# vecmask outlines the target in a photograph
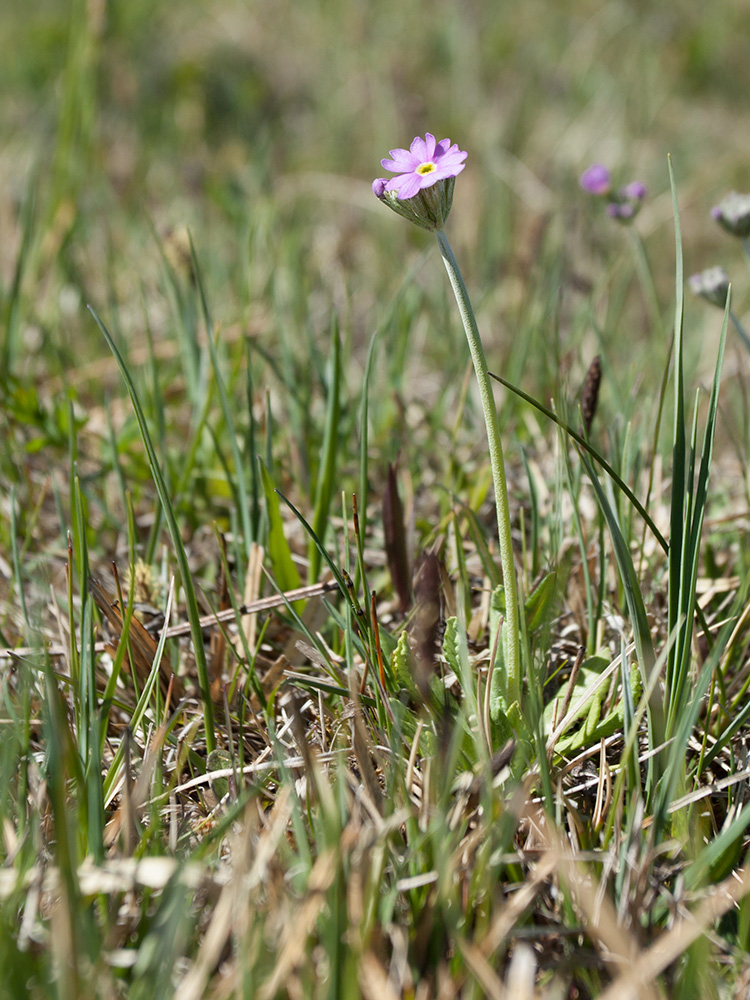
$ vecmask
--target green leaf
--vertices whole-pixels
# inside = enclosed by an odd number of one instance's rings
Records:
[[[551,571],[544,577],[529,595],[525,602],[525,613],[528,633],[548,625],[558,601],[558,571]]]
[[[416,688],[413,675],[413,660],[406,631],[401,631],[391,657],[391,668],[397,685],[401,688],[414,693]]]
[[[300,576],[292,557],[288,542],[285,535],[283,522],[280,511],[279,497],[275,490],[269,473],[263,460],[258,456],[258,462],[261,480],[266,502],[266,510],[268,518],[267,552],[273,569],[273,573],[277,584],[282,591],[295,589],[300,586]]]
[[[458,631],[458,619],[454,616],[447,619],[443,642],[443,653],[450,668],[459,676],[461,676],[461,666]]]

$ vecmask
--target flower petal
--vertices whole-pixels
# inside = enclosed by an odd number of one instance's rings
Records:
[[[430,133],[426,133],[425,138],[425,160],[431,160],[435,157],[436,143],[435,136]]]
[[[430,157],[427,154],[427,144],[425,140],[418,136],[412,140],[410,147],[410,151],[419,162],[423,162]]]
[[[451,163],[445,164],[442,160],[436,164],[436,170],[430,175],[438,179],[442,179],[450,177],[456,177],[465,167],[466,163]]]
[[[431,187],[439,181],[444,180],[445,176],[436,170],[424,175],[416,175],[419,179],[420,185],[420,189]]]
[[[439,158],[435,158],[435,162],[439,169],[453,169],[465,165],[464,161],[468,155],[464,152],[457,150],[454,152],[449,152]]]
[[[389,181],[386,189],[390,191],[396,191],[400,199],[405,200],[415,196],[422,187],[422,177],[415,173],[406,173],[393,178]]]
[[[409,172],[415,170],[422,161],[406,150],[393,150],[391,152],[394,158],[381,160],[381,166],[388,170],[398,173]]]

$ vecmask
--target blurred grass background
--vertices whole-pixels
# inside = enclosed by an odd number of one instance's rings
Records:
[[[591,263],[618,252],[618,233],[581,196],[576,177],[593,159],[608,163],[622,181],[638,176],[649,185],[653,197],[637,224],[649,241],[658,285],[668,289],[673,275],[666,156],[671,152],[680,189],[688,271],[728,253],[728,244],[706,213],[727,187],[745,182],[750,139],[745,98],[750,75],[744,43],[748,14],[743,0],[726,0],[719,15],[696,3],[506,3],[330,2],[182,3],[33,0],[26,5],[5,4],[0,12],[0,42],[9,54],[0,67],[1,272],[5,289],[11,286],[23,228],[21,205],[36,188],[36,239],[23,281],[26,347],[33,348],[42,330],[45,363],[90,360],[106,352],[81,303],[113,303],[129,336],[138,336],[140,292],[150,303],[160,258],[151,233],[189,225],[212,284],[224,281],[217,319],[246,324],[280,269],[301,270],[311,318],[344,297],[358,351],[383,316],[376,306],[425,247],[424,238],[383,213],[368,191],[382,155],[427,129],[451,137],[470,153],[451,222],[452,237],[482,312],[489,351],[507,351],[538,265],[553,244],[562,285],[598,280]],[[609,342],[614,368],[632,379],[635,361],[630,345]],[[441,295],[443,276],[432,268],[419,276],[432,297]],[[636,315],[631,333],[648,347],[649,331]],[[429,338],[438,360],[451,358],[451,349],[441,353],[439,337]],[[40,364],[39,351],[19,364]],[[272,322],[260,332],[273,343]]]

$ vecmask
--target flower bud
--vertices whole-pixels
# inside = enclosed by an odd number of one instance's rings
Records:
[[[727,272],[721,266],[715,266],[693,275],[689,279],[689,285],[693,293],[703,298],[712,304],[721,308],[725,308],[730,282]]]
[[[611,176],[607,167],[601,164],[593,164],[582,173],[579,178],[579,183],[582,189],[591,194],[599,196],[607,194],[611,188]]]
[[[738,237],[743,238],[750,236],[750,195],[731,192],[716,206],[711,211],[711,215],[727,232]]]

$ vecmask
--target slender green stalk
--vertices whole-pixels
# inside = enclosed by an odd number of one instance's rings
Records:
[[[453,289],[467,338],[480,392],[487,434],[494,489],[505,600],[505,621],[503,631],[503,645],[506,674],[506,694],[508,705],[521,700],[521,688],[518,605],[515,569],[512,542],[508,496],[498,417],[485,355],[469,296],[457,262],[443,230],[437,230],[436,235],[441,254]]]
[[[645,303],[654,333],[663,338],[664,334],[664,323],[651,269],[643,242],[637,230],[630,225],[627,229],[634,260],[636,272],[640,283]]]
[[[742,341],[747,349],[750,350],[750,337],[736,314],[730,310],[729,317]]]

